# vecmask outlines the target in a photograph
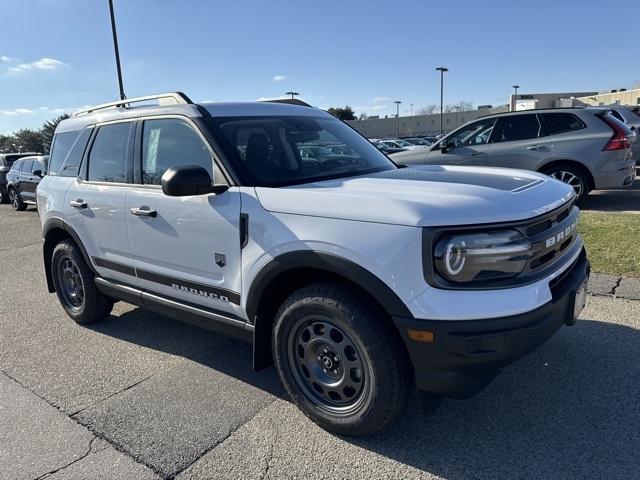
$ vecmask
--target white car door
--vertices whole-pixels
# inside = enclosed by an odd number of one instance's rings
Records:
[[[124,201],[132,179],[128,178],[127,163],[130,156],[129,140],[133,125],[130,121],[99,126],[94,140],[90,146],[86,164],[79,177],[72,180],[66,193],[63,209],[63,214],[70,226],[81,236],[80,240],[97,271],[102,277],[131,284],[135,281],[135,277],[124,216]]]
[[[126,194],[125,211],[127,231],[138,282],[145,291],[174,299],[182,303],[192,304],[240,316],[241,280],[240,199],[239,191],[233,188],[223,193],[181,197],[165,196],[159,185],[162,174],[171,166],[188,165],[201,165],[213,176],[213,158],[209,148],[194,125],[184,118],[164,118],[142,121],[141,145],[142,184],[130,189]]]

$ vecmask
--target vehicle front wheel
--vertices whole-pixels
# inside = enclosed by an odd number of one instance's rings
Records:
[[[8,192],[8,194],[9,200],[13,208],[17,211],[21,211],[25,210],[27,205],[22,201],[18,193],[15,189],[16,188],[10,188]]]
[[[66,313],[76,322],[80,324],[87,324],[95,322],[109,315],[113,307],[113,301],[102,294],[97,288],[94,282],[94,274],[86,263],[82,254],[76,244],[70,239],[57,244],[53,252],[51,264],[53,281],[58,298]]]
[[[590,184],[584,172],[580,168],[570,165],[558,165],[543,171],[545,174],[570,185],[573,187],[577,196],[576,204],[582,202],[589,192],[590,188]]]
[[[411,370],[403,345],[382,317],[348,286],[332,282],[319,282],[298,290],[285,301],[277,313],[272,337],[274,358],[280,377],[290,397],[307,416],[326,430],[351,436],[369,435],[383,428],[404,406],[411,384]]]

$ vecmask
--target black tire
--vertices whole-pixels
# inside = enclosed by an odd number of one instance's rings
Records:
[[[7,191],[0,188],[0,204],[5,204],[9,202]]]
[[[18,211],[22,211],[26,209],[27,205],[21,199],[19,194],[15,188],[9,188],[8,193],[9,201],[14,209],[14,210]]]
[[[577,198],[576,202],[577,204],[581,203],[590,191],[590,183],[584,171],[578,167],[566,164],[560,164],[562,165],[557,165],[543,171],[545,174],[572,186],[576,192]]]
[[[298,290],[283,303],[276,315],[272,340],[275,363],[280,377],[289,395],[303,413],[326,430],[350,436],[370,435],[383,428],[404,406],[412,384],[408,359],[398,337],[374,310],[348,286],[333,282],[319,282]]]
[[[86,263],[82,254],[74,242],[70,240],[65,240],[57,244],[53,252],[51,264],[53,281],[58,298],[66,313],[78,324],[88,324],[96,322],[109,315],[113,307],[113,301],[100,293],[94,282],[94,274]]]

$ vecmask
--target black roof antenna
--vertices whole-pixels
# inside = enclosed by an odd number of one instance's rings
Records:
[[[120,100],[126,99],[123,87],[122,75],[120,63],[119,52],[117,38],[115,20],[113,6],[113,1],[109,0],[110,14],[114,45],[115,54],[117,70],[119,85],[120,96]]]

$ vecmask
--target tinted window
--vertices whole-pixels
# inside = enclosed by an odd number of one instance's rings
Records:
[[[551,135],[580,129],[585,127],[584,123],[576,116],[570,113],[562,112],[556,113],[543,113],[541,115]]]
[[[502,117],[500,118],[491,141],[494,143],[532,139],[548,136],[548,132],[546,128],[541,122],[537,114],[527,114],[525,115],[517,115]]]
[[[296,184],[325,179],[361,175],[395,168],[388,158],[367,140],[345,124],[333,117],[297,117],[293,116],[271,117],[252,117],[213,118],[208,120],[219,138],[227,149],[227,153],[237,159],[235,163],[240,166],[248,181],[258,185],[277,185]],[[328,149],[321,148],[319,155],[313,157],[303,156],[309,147],[321,147],[329,144],[340,144],[348,148],[349,154],[335,154]]]
[[[176,119],[146,120],[143,125],[142,154],[142,183],[159,185],[163,173],[172,166],[193,165],[203,166],[209,174],[213,179],[213,158],[207,146],[200,136],[187,121]]]
[[[49,164],[50,166],[49,172],[51,175],[55,175],[59,174],[66,158],[69,152],[81,132],[68,132],[55,135],[52,145]]]
[[[126,167],[127,153],[130,125],[129,123],[118,123],[100,127],[90,151],[88,163],[88,173],[87,178],[91,181],[125,183],[127,180]]]

